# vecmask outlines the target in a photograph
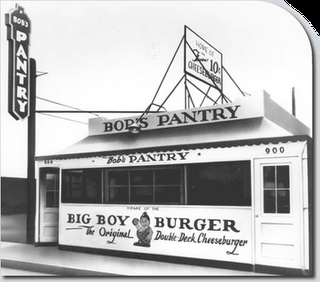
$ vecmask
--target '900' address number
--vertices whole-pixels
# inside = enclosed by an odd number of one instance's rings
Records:
[[[278,147],[280,148],[274,147],[270,148],[266,148],[265,150],[266,154],[276,154],[281,153],[281,154],[285,152],[285,148],[283,147]]]

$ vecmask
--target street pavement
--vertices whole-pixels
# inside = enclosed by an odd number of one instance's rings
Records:
[[[35,272],[24,270],[9,268],[5,268],[1,267],[1,276],[7,277],[10,276],[16,276],[14,277],[21,276],[25,277],[28,276],[54,276],[54,274],[50,274],[38,272]]]
[[[168,277],[180,277],[185,276],[192,277],[227,276],[271,276],[267,274],[243,271],[200,266],[170,263],[155,261],[91,254],[60,250],[55,246],[47,246],[35,247],[34,245],[8,242],[1,242],[1,265],[2,269],[1,276],[44,276],[48,275],[69,276],[136,276],[140,276],[157,277],[161,276]]]

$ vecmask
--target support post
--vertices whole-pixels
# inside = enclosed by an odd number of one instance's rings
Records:
[[[292,90],[292,115],[295,116],[296,116],[296,112],[295,97],[295,87],[293,87]]]
[[[35,59],[30,58],[30,87],[29,91],[30,107],[30,111],[28,119],[28,151],[27,155],[28,159],[27,174],[28,181],[27,194],[27,243],[32,245],[35,241],[35,221],[36,199],[36,191],[35,168],[35,160],[36,134],[36,112],[35,114],[36,106],[36,63]]]

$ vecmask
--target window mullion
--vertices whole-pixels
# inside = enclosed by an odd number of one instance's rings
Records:
[[[179,180],[182,182],[180,183],[181,189],[181,203],[185,204],[186,206],[187,202],[188,193],[187,184],[188,186],[187,179],[187,167],[185,164],[183,167],[183,172],[181,178],[183,179]]]
[[[155,189],[156,191],[155,184],[155,171],[153,168],[153,189],[152,187],[153,191],[153,205],[155,202],[155,191],[156,193]]]
[[[101,187],[100,185],[101,193],[101,203],[104,203],[104,191],[105,193],[104,189],[105,191],[104,187],[105,189],[104,184],[105,184],[104,181],[104,172],[102,169],[101,174]]]
[[[129,169],[127,174],[128,180],[128,190],[129,196],[128,194],[129,200],[128,202],[131,203],[131,186],[130,175],[130,171]]]
[[[277,181],[278,183],[277,179],[278,175],[277,174],[277,166],[275,166],[275,212],[277,215],[278,211],[278,199],[277,201],[278,196],[278,192]]]

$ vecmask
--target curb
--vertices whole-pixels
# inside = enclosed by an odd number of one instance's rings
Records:
[[[60,276],[85,276],[89,277],[100,276],[120,276],[122,275],[112,273],[104,272],[100,272],[89,270],[75,268],[71,268],[51,265],[23,261],[12,259],[1,259],[1,267],[6,268],[23,270],[28,271],[45,273]]]

